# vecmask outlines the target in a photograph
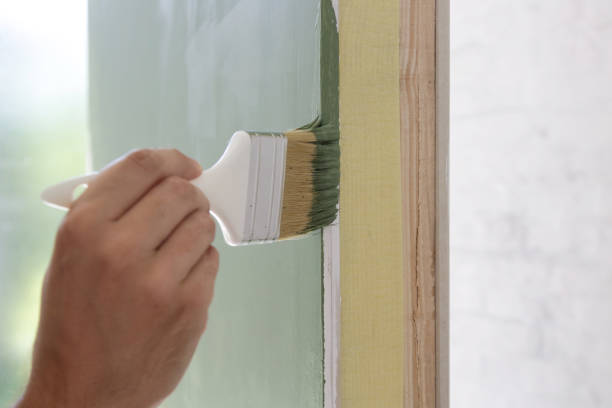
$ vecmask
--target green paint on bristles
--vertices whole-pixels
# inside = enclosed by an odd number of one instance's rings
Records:
[[[316,138],[316,152],[313,161],[313,187],[314,195],[310,217],[310,221],[306,232],[321,228],[333,222],[337,216],[339,195],[340,169],[339,121],[339,46],[336,15],[330,0],[321,0],[321,55],[320,59],[321,91],[321,113],[319,118],[308,126]]]
[[[310,221],[304,233],[321,228],[331,223],[335,220],[338,209],[340,172],[339,165],[340,154],[339,147],[339,133],[337,124],[318,125],[311,130],[316,138],[316,146],[315,155],[312,161],[313,174],[312,177],[314,195],[310,215]]]

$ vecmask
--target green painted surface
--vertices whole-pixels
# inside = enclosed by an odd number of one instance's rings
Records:
[[[320,111],[320,21],[319,0],[233,0],[161,1],[89,0],[90,58],[90,124],[93,167],[97,168],[132,148],[173,146],[198,159],[205,167],[213,164],[223,151],[231,134],[240,128],[279,131],[298,127],[312,120]],[[303,240],[251,247],[229,248],[218,238],[216,244],[221,254],[221,264],[209,325],[187,374],[174,395],[164,405],[169,407],[322,407],[323,344],[321,298],[321,237],[316,234]]]

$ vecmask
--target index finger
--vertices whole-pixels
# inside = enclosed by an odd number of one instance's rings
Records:
[[[96,203],[97,213],[105,219],[117,220],[154,186],[160,181],[169,176],[175,176],[191,180],[201,174],[202,168],[198,162],[188,157],[175,149],[144,149],[131,152],[117,161],[112,163],[103,169],[96,177],[75,203]]]

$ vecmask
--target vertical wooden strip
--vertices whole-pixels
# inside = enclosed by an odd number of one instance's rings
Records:
[[[443,100],[445,92],[439,90],[437,58],[437,0],[400,0],[401,5],[400,36],[400,65],[402,183],[404,226],[404,262],[406,297],[406,346],[405,408],[426,408],[445,407],[448,402],[445,393],[447,363],[442,363],[442,359],[447,359],[447,353],[442,349],[448,346],[445,340],[448,325],[439,324],[445,320],[447,304],[438,300],[441,296],[447,297],[446,275],[447,267],[446,262],[447,252],[445,243],[447,218],[443,212],[447,211],[446,184],[445,179],[447,134],[440,126],[447,114],[438,110],[439,102]],[[440,374],[445,378],[444,382],[440,382]],[[447,87],[445,81],[441,88]]]
[[[407,335],[406,349],[407,367],[405,394],[407,408],[435,408],[435,372],[436,338],[435,315],[436,311],[435,296],[435,156],[436,152],[435,103],[435,2],[431,0],[401,0],[400,54],[401,64],[400,88],[401,92],[401,112],[402,177],[404,228],[404,264],[407,299],[406,305]]]
[[[369,408],[373,407],[400,408],[404,402],[405,335],[404,326],[404,284],[402,268],[402,221],[400,160],[399,59],[399,1],[352,0],[339,2],[340,64],[341,196],[340,202],[341,322],[340,373],[340,401],[343,408]]]

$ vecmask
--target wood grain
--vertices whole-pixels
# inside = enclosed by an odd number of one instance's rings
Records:
[[[404,246],[403,252],[406,293],[406,349],[405,408],[431,408],[447,406],[447,375],[443,371],[448,365],[440,359],[447,359],[447,354],[442,348],[448,345],[443,339],[447,334],[447,303],[437,301],[442,296],[447,297],[446,273],[447,239],[446,195],[447,187],[445,173],[440,167],[446,168],[446,150],[447,138],[443,126],[443,120],[447,112],[438,112],[439,102],[447,93],[438,91],[437,22],[437,6],[444,6],[444,2],[432,0],[401,0],[400,21],[400,83],[402,196]]]

